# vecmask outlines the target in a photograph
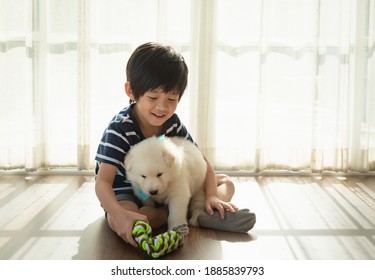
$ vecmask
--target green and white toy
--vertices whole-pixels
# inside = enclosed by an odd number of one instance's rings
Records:
[[[147,223],[143,221],[137,221],[134,225],[133,229],[132,234],[136,241],[139,245],[147,254],[153,258],[158,258],[169,253],[174,251],[181,247],[185,238],[189,232],[188,225],[184,224],[172,230],[168,230],[168,231],[152,237],[152,230],[151,226]]]

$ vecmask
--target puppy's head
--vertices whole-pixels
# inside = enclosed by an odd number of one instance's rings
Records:
[[[151,196],[162,195],[166,192],[170,181],[178,174],[177,168],[178,164],[179,150],[168,138],[160,139],[153,137],[144,140],[131,148],[125,159],[125,166],[128,180],[132,183],[133,186],[140,187],[144,194]]]

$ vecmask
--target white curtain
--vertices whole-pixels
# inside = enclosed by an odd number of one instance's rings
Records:
[[[123,89],[126,62],[131,53],[139,44],[149,41],[156,41],[174,46],[186,59],[190,71],[188,88],[177,111],[202,150],[217,169],[257,172],[266,170],[349,171],[375,171],[375,0],[161,0],[64,0],[0,0],[0,169],[24,168],[28,170],[57,167],[73,167],[79,169],[91,169],[94,165],[95,152],[102,133],[110,118],[129,103]]]

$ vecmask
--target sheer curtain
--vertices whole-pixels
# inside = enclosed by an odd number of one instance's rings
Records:
[[[91,169],[100,136],[111,117],[129,102],[123,90],[126,61],[135,47],[146,41],[157,41],[174,46],[184,55],[190,71],[188,88],[178,108],[178,112],[202,150],[217,169],[257,172],[266,170],[351,171],[375,171],[375,0],[369,0],[234,0],[230,1],[150,0],[131,1],[119,0],[65,0],[0,0],[0,169],[24,168],[28,170],[57,167],[73,167],[79,169]]]
[[[232,167],[259,171],[271,169],[323,171],[323,170],[346,171],[350,170],[363,171],[374,170],[375,152],[375,59],[374,55],[375,41],[375,1],[313,1],[309,0],[287,1],[221,1],[211,2],[215,11],[214,40],[212,48],[210,104],[206,138],[206,148],[210,159],[219,167],[226,169]]]

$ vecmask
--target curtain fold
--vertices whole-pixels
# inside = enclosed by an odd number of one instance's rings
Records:
[[[90,125],[91,121],[90,114],[90,82],[91,78],[90,71],[90,15],[90,9],[89,2],[83,0],[78,2],[78,34],[77,55],[78,59],[77,64],[77,120],[77,168],[80,170],[85,169],[89,169],[90,165]]]
[[[103,1],[73,0],[0,0],[0,169],[16,169],[37,170],[41,168],[72,167],[80,170],[93,168],[96,149],[104,128],[115,113],[128,104],[124,89],[126,62],[132,51],[142,42],[155,41],[172,45],[182,53],[189,67],[189,81],[187,90],[177,110],[204,154],[217,169],[256,172],[280,170],[318,172],[329,171],[375,171],[375,0],[232,0],[178,0]]]

